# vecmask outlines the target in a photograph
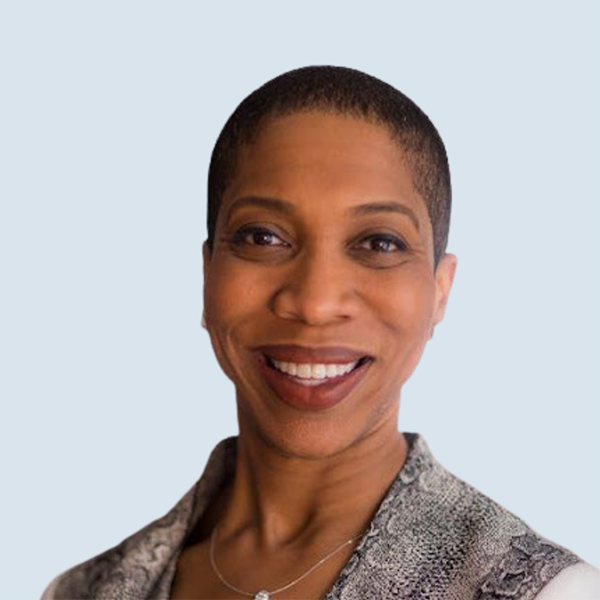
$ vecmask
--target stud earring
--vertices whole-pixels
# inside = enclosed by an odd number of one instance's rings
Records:
[[[204,311],[203,310],[201,322],[201,326],[206,329],[207,329],[206,320]]]

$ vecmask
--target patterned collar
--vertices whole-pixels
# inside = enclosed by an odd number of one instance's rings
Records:
[[[581,560],[573,553],[541,537],[511,513],[444,469],[433,457],[423,437],[415,433],[405,433],[409,448],[406,461],[382,501],[366,532],[324,600],[468,600],[530,600],[563,568]],[[233,437],[221,441],[211,454],[204,472],[192,489],[163,517],[151,523],[113,548],[63,573],[48,586],[41,600],[54,600],[60,598],[87,598],[119,600],[168,600],[177,560],[188,536],[220,488],[234,474],[237,438]]]

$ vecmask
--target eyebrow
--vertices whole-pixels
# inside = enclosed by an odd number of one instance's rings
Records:
[[[359,205],[352,208],[351,212],[356,215],[384,213],[397,213],[406,215],[411,220],[417,231],[420,231],[420,224],[418,219],[413,210],[401,203],[393,201],[387,201],[385,202],[378,202]]]
[[[242,197],[235,200],[230,206],[227,212],[227,221],[235,211],[247,206],[256,206],[261,207],[288,215],[293,215],[295,211],[295,207],[292,203],[277,198],[251,195]],[[417,230],[420,231],[420,223],[414,211],[402,203],[394,201],[385,201],[364,204],[355,206],[350,208],[349,212],[356,216],[383,213],[394,213],[406,215],[411,221]]]
[[[247,196],[236,199],[229,208],[227,214],[227,221],[235,211],[248,206],[256,206],[261,207],[288,215],[291,215],[295,212],[294,207],[291,203],[280,199],[268,197],[256,196]]]

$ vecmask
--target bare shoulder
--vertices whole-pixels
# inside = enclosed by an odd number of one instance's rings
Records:
[[[536,600],[598,600],[600,597],[600,570],[585,562],[579,562],[565,568],[548,583],[536,596]]]

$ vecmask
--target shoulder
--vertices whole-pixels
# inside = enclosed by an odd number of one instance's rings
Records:
[[[185,542],[186,537],[225,479],[229,477],[235,467],[236,436],[224,439],[214,448],[202,475],[172,509],[162,517],[152,522],[114,547],[61,573],[47,586],[41,600],[84,600],[94,598],[124,599],[129,598],[141,599],[161,595],[170,583],[169,579],[178,555]]]
[[[148,596],[159,580],[169,562],[179,549],[185,537],[193,504],[195,485],[166,515],[150,523],[115,546],[65,571],[53,579],[44,591],[41,600],[84,600],[94,598],[144,598]]]
[[[468,582],[474,591],[471,597],[480,600],[500,598],[533,598],[556,577],[564,571],[581,563],[581,559],[571,551],[539,534],[520,518],[504,507],[437,464],[431,476],[432,482],[438,482],[431,491],[431,497],[435,512],[447,521],[453,536],[460,544],[457,554],[460,564],[462,583]]]
[[[53,579],[43,592],[41,600],[83,600],[94,596],[97,585],[105,579],[106,575],[119,561],[124,556],[120,544],[63,572]],[[124,540],[123,545],[128,541]]]
[[[581,562],[566,568],[562,571],[535,596],[535,600],[598,600],[600,597],[600,570],[584,562]]]
[[[364,598],[368,587],[376,584],[378,588],[390,592],[380,597],[428,597],[433,600],[454,598],[480,600],[532,600],[558,573],[582,561],[573,552],[545,538],[508,510],[442,467],[432,456],[422,438],[415,438],[412,452],[375,516],[368,534],[357,550],[356,559],[345,572],[340,583],[353,593],[345,594],[347,598]]]

